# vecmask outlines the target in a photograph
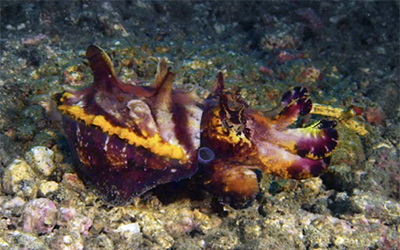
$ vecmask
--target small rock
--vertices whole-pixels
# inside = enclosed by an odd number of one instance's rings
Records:
[[[87,244],[85,245],[85,249],[90,249],[95,250],[99,249],[104,250],[110,250],[115,249],[115,247],[111,239],[109,238],[104,234],[100,234],[99,236],[91,238],[87,240]]]
[[[121,248],[137,249],[137,244],[141,241],[142,237],[142,235],[140,232],[140,227],[138,222],[134,222],[136,223],[121,223],[115,231],[116,232],[117,232],[126,243],[120,244],[117,246]]]
[[[140,233],[140,228],[138,223],[136,222],[134,223],[127,223],[129,224],[122,223],[119,225],[116,231],[123,232],[128,232],[132,234],[136,234]]]
[[[90,229],[90,233],[93,235],[97,235],[101,233],[105,227],[109,225],[108,221],[102,216],[98,216],[93,219],[93,224],[91,228]]]
[[[66,207],[60,207],[60,217],[61,221],[68,222],[72,220],[76,215],[77,214],[76,210],[73,206],[70,206]]]
[[[0,249],[9,249],[10,247],[11,246],[7,243],[9,242],[7,242],[2,238],[0,238]]]
[[[92,221],[89,217],[78,214],[79,215],[75,216],[71,222],[71,230],[78,232],[83,235],[87,236],[89,233],[89,229],[92,225]]]
[[[16,196],[30,198],[35,198],[37,193],[37,185],[35,179],[36,176],[31,168],[26,162],[22,160],[16,159],[4,170],[2,185],[3,191],[7,194],[15,194]]]
[[[198,224],[194,222],[194,218],[193,213],[191,210],[187,209],[183,209],[178,212],[179,216],[176,215],[172,215],[170,219],[165,223],[165,228],[169,234],[175,238],[177,238],[181,235],[188,233],[189,233],[195,229]]]
[[[316,196],[321,190],[322,184],[322,180],[319,178],[312,178],[308,179],[300,181],[301,189],[302,193],[303,193],[308,196]]]
[[[22,232],[18,230],[13,230],[15,231],[9,232],[6,231],[3,237],[4,241],[6,241],[10,246],[10,248],[0,248],[3,249],[9,249],[14,250],[19,249],[40,250],[46,250],[51,249],[42,241],[44,240],[37,236],[30,233],[28,233]],[[1,246],[2,244],[3,246],[3,240],[2,242]]]
[[[65,173],[62,178],[62,182],[66,187],[80,192],[81,191],[86,191],[86,190],[85,186],[76,173]]]
[[[25,203],[24,199],[23,199],[20,197],[16,197],[8,201],[2,206],[4,210],[5,209],[11,209],[15,207],[20,207],[24,205]]]
[[[226,29],[224,25],[223,24],[215,23],[213,27],[217,34],[222,34],[225,30]]]
[[[88,231],[92,224],[92,219],[79,213],[76,208],[78,205],[77,206],[75,202],[64,202],[60,204],[59,212],[60,210],[59,216],[59,220],[58,224],[64,226],[68,229],[69,232],[75,232],[86,236],[90,233]]]
[[[1,210],[2,218],[1,222],[2,224],[0,228],[13,228],[14,223],[16,224],[17,222],[9,218],[16,217],[20,217],[22,212],[23,207],[26,203],[24,199],[20,197],[15,197],[3,203],[0,209]]]
[[[107,212],[107,216],[110,220],[111,221],[116,221],[121,220],[126,213],[126,209],[123,207],[118,206],[113,208],[109,211]]]
[[[49,194],[54,193],[59,189],[59,185],[57,182],[53,181],[41,181],[39,185],[38,195],[44,197],[48,195]]]
[[[380,126],[384,118],[384,114],[382,110],[380,108],[374,107],[369,107],[366,112],[365,117],[367,121],[368,122],[372,125],[375,126]]]
[[[84,249],[84,243],[82,237],[76,232],[71,232],[65,229],[60,229],[62,230],[57,230],[57,231],[53,237],[52,235],[50,242],[50,246],[52,250],[80,250]]]
[[[39,234],[50,233],[53,229],[55,225],[57,217],[57,208],[54,203],[50,200],[46,198],[41,198],[30,201],[26,204],[22,214],[23,220],[23,230],[27,232],[35,232]]]
[[[153,215],[150,211],[142,211],[137,215],[138,219],[138,221],[142,230],[143,236],[149,239],[156,244],[158,248],[160,248],[167,249],[172,247],[175,241],[174,241],[173,237],[168,234],[164,227]]]
[[[54,157],[54,152],[51,150],[45,147],[41,146],[36,146],[38,147],[33,147],[30,151],[26,153],[25,158],[27,162],[31,164],[35,171],[41,175],[48,176],[50,176],[56,168],[56,166],[53,161]]]
[[[8,30],[15,30],[15,29],[12,25],[8,24],[4,27]]]

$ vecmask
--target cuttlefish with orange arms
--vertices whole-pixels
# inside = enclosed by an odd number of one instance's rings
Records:
[[[100,48],[91,44],[87,49],[86,56],[94,76],[93,84],[79,91],[55,94],[58,109],[63,115],[63,127],[73,154],[77,160],[77,170],[84,179],[94,184],[104,195],[107,201],[128,202],[132,197],[140,195],[157,185],[192,177],[201,166],[201,179],[222,201],[236,207],[245,207],[253,200],[259,189],[256,171],[273,174],[286,178],[295,178],[299,179],[317,176],[328,166],[329,157],[337,144],[338,134],[334,128],[334,122],[322,121],[306,128],[286,128],[300,116],[308,114],[312,107],[307,90],[301,86],[285,93],[278,108],[266,113],[253,110],[235,93],[225,90],[222,74],[218,74],[217,89],[204,101],[192,92],[184,92],[172,88],[174,75],[169,71],[165,60],[160,60],[154,82],[149,86],[140,86],[122,82],[117,76],[108,55]]]

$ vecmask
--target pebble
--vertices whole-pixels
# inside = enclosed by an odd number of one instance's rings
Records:
[[[17,26],[17,30],[22,30],[26,28],[26,25],[23,23],[22,23]]]
[[[5,26],[6,29],[12,31],[10,30],[15,30],[15,29],[12,25],[8,24]]]
[[[58,225],[65,227],[70,233],[72,232],[83,235],[87,236],[89,233],[89,227],[90,229],[93,223],[91,218],[82,214],[81,215],[77,209],[79,205],[78,205],[74,202],[62,202],[64,203],[60,204],[59,211],[59,220]]]
[[[56,223],[57,215],[58,210],[55,204],[50,200],[46,198],[41,198],[30,201],[26,204],[22,213],[23,220],[23,224],[22,226],[24,231],[29,232],[34,232],[40,234],[46,234],[50,233],[53,229]]]
[[[72,206],[69,206],[65,207],[60,207],[60,217],[61,221],[68,222],[70,221],[75,217],[77,213],[76,209]]]
[[[20,197],[30,198],[31,199],[36,197],[38,187],[35,180],[36,176],[31,168],[24,160],[16,159],[5,169],[2,181],[2,185],[3,191],[7,194],[13,194]]]
[[[0,249],[7,249],[11,246],[7,243],[9,242],[7,242],[2,238],[0,238]]]
[[[25,203],[24,199],[23,199],[20,197],[16,197],[8,201],[2,206],[4,210],[5,209],[11,209],[16,207],[20,207],[24,205]]]
[[[70,223],[70,230],[73,231],[78,232],[83,235],[88,236],[89,234],[89,229],[92,225],[92,221],[89,217],[78,214],[78,215],[74,217]]]
[[[53,181],[41,181],[39,185],[38,194],[39,196],[44,197],[48,195],[49,194],[57,192],[59,188],[59,184],[57,182]]]
[[[66,187],[79,192],[84,191],[86,191],[86,187],[85,186],[76,173],[65,173],[62,178],[62,182]]]
[[[153,242],[154,242],[161,248],[167,249],[172,247],[174,243],[174,241],[173,237],[168,234],[164,227],[153,215],[150,211],[143,211],[138,214],[137,215],[139,224],[142,230],[141,230],[144,236],[145,237],[149,239]]]
[[[40,250],[49,250],[50,248],[46,245],[42,239],[30,233],[22,232],[18,230],[15,230],[11,232],[6,230],[3,236],[3,240],[0,240],[1,244],[0,246],[5,246],[5,248],[0,248],[2,249],[6,249],[15,250],[19,249]]]
[[[36,146],[38,147],[34,147],[24,155],[26,160],[38,174],[42,175],[47,177],[51,175],[56,168],[56,166],[53,160],[54,158],[54,152],[51,150],[45,147],[41,146]]]
[[[128,232],[132,234],[136,234],[140,233],[140,228],[138,223],[136,222],[134,223],[127,223],[129,224],[122,223],[119,225],[116,231],[123,232]]]
[[[222,34],[225,30],[226,28],[223,24],[215,23],[213,27],[215,31],[219,34]]]
[[[115,247],[112,240],[104,234],[100,234],[99,236],[92,238],[88,240],[86,245],[85,246],[86,248],[84,249],[91,249],[95,250],[99,249],[106,250],[110,250],[115,249]]]
[[[57,232],[51,237],[50,244],[52,250],[82,250],[84,249],[84,245],[83,240],[79,233],[72,231],[71,232],[65,229],[60,229],[62,230],[57,230]]]
[[[20,197],[15,197],[11,199],[4,201],[0,208],[2,217],[0,221],[0,228],[13,228],[17,222],[14,218],[16,217],[20,217],[21,215],[22,210],[25,204],[26,203],[24,199]],[[2,249],[1,246],[0,249]]]

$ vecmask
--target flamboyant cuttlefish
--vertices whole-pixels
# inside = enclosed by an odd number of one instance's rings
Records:
[[[236,207],[243,207],[251,203],[259,190],[256,171],[273,174],[286,178],[307,178],[320,175],[329,163],[329,156],[338,144],[338,134],[332,121],[321,121],[309,127],[303,128],[285,128],[296,120],[299,115],[307,115],[313,106],[307,91],[304,87],[296,87],[284,94],[280,105],[276,109],[263,113],[249,108],[236,92],[225,90],[222,73],[218,74],[216,90],[204,101],[195,94],[172,89],[173,76],[164,60],[159,61],[156,76],[152,86],[139,86],[125,83],[118,79],[113,68],[111,60],[103,50],[93,44],[87,48],[86,55],[94,76],[93,85],[76,92],[65,92],[55,96],[58,110],[63,114],[63,126],[73,153],[80,162],[78,171],[104,193],[108,201],[126,201],[147,191],[156,185],[191,177],[201,168],[203,181],[221,201]]]

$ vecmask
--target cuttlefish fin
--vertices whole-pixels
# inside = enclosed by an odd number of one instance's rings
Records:
[[[310,159],[315,160],[324,158],[330,156],[331,154],[338,144],[338,133],[333,127],[337,124],[332,121],[322,120],[310,126],[305,128],[301,128],[289,129],[282,131],[279,137],[282,138],[278,143],[278,144],[290,152],[298,155],[301,157]]]
[[[300,115],[307,115],[311,111],[312,107],[312,102],[309,96],[307,89],[303,87],[295,87],[284,94],[282,98],[280,106],[283,108],[277,115],[273,115],[271,119],[274,125],[275,129],[279,130],[285,128],[296,121]]]

